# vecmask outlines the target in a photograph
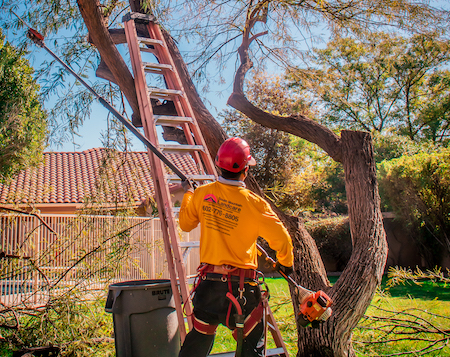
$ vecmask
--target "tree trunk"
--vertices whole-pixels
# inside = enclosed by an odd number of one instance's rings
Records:
[[[330,289],[325,269],[314,241],[297,218],[287,216],[281,212],[277,211],[293,238],[294,252],[294,279],[300,284],[312,290],[324,290],[334,300],[332,317],[318,329],[304,328],[298,324],[298,356],[354,356],[351,341],[352,331],[366,311],[381,280],[387,256],[387,244],[382,220],[371,137],[369,133],[363,132],[343,131],[337,141],[331,136],[337,147],[328,144],[327,149],[342,160],[344,166],[350,225],[353,247],[352,255],[346,268],[334,286]],[[238,101],[247,105],[237,108],[257,123],[265,123],[285,127],[288,132],[303,138],[311,136],[311,130],[321,130],[321,126],[317,124],[305,134],[302,128],[307,122],[297,124],[294,117],[277,117],[259,110],[257,116],[250,116],[254,111],[250,102]],[[318,141],[330,134],[327,128],[324,134],[318,133],[313,139]],[[299,301],[295,293],[291,290],[293,301]],[[287,127],[283,120],[292,121],[292,125]],[[294,302],[294,312],[298,315],[298,306]]]
[[[343,131],[341,141],[351,233],[353,246],[352,256],[346,268],[334,286],[328,291],[334,300],[333,314],[329,321],[318,329],[304,329],[298,325],[299,333],[298,356],[355,356],[351,343],[352,331],[364,314],[372,299],[377,286],[381,283],[382,276],[387,256],[387,246],[380,207],[373,151],[370,134],[363,132]]]
[[[334,159],[344,164],[347,196],[353,245],[353,252],[349,263],[336,284],[331,288],[327,279],[326,272],[315,242],[308,233],[300,219],[286,215],[274,207],[293,238],[295,271],[293,277],[302,285],[313,290],[323,290],[329,294],[334,301],[332,318],[317,329],[298,327],[298,356],[354,356],[351,344],[352,331],[366,310],[381,279],[387,255],[387,246],[381,216],[380,206],[370,134],[359,132],[343,131],[341,138],[325,127],[303,116],[277,117],[255,107],[246,99],[241,87],[246,71],[240,68],[236,76],[234,92],[229,99],[229,104],[248,116],[252,120],[268,127],[277,128],[316,143]],[[170,50],[210,152],[213,157],[227,135],[204,106],[191,80],[185,64],[174,42],[168,33],[163,31]],[[117,61],[123,61],[111,40],[107,46],[111,45],[110,49],[104,47],[100,52],[106,64]],[[261,189],[251,176],[247,181],[249,188],[262,195]],[[142,12],[139,0],[130,0],[131,10]],[[122,75],[132,77],[123,68],[115,72],[110,68],[116,79]],[[118,82],[128,100],[133,97],[133,90],[124,87]],[[88,3],[97,4],[96,0],[78,0],[80,7],[86,9]],[[89,23],[92,17],[83,15],[88,29],[95,28]],[[99,39],[91,34],[92,42],[98,47],[103,45],[98,43]],[[298,306],[294,302],[294,310],[298,313]],[[293,301],[297,301],[296,295],[292,292]],[[96,17],[102,14],[97,10]],[[107,32],[102,35],[110,36]],[[246,69],[250,68],[246,62]]]

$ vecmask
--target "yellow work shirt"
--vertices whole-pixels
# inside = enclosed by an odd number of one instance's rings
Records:
[[[277,253],[277,258],[281,265],[291,267],[293,263],[292,242],[287,230],[266,201],[246,188],[219,182],[215,182],[198,187],[193,193],[189,191],[184,195],[179,215],[179,222],[182,230],[188,232],[201,224],[200,250],[200,262],[217,265],[225,264],[246,269],[257,269],[257,254],[256,241],[259,236],[263,237]]]

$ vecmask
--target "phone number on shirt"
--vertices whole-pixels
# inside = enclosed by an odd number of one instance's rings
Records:
[[[213,214],[218,216],[222,216],[223,213],[222,210],[208,206],[203,206],[203,211],[207,212],[211,212]],[[239,217],[228,213],[225,213],[224,218],[232,220],[237,222],[239,219]]]

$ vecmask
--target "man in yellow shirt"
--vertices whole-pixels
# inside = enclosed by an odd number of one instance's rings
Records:
[[[243,317],[246,317],[260,305],[261,293],[256,283],[257,255],[256,240],[262,236],[277,253],[277,259],[286,273],[292,272],[293,259],[291,239],[286,229],[266,201],[246,188],[244,181],[250,166],[256,163],[250,152],[249,144],[239,138],[230,138],[221,145],[214,161],[222,173],[217,182],[201,186],[194,191],[187,180],[182,183],[186,192],[183,198],[179,216],[180,228],[185,231],[190,231],[201,223],[199,282],[195,289],[193,300],[194,310],[194,327],[186,337],[178,357],[206,357],[213,347],[215,331],[219,324],[224,324],[234,331],[238,317],[234,314],[241,308]],[[257,321],[245,334],[239,350],[242,357],[263,356],[264,330],[262,322]]]

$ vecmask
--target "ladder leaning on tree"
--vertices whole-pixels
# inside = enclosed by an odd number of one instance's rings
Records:
[[[185,155],[190,155],[198,170],[198,174],[189,177],[200,184],[213,181],[217,178],[215,167],[209,153],[169,51],[159,26],[154,16],[137,13],[128,13],[123,19],[137,94],[142,126],[146,137],[152,144],[164,152],[175,152]],[[187,317],[189,329],[192,329],[191,315],[192,311],[188,284],[180,246],[178,239],[178,230],[169,192],[168,182],[181,179],[175,175],[167,175],[163,164],[153,152],[149,150],[149,154],[156,199],[161,222],[163,237],[171,283],[174,294],[179,327],[182,341],[186,334],[183,312],[183,307]],[[267,315],[268,325],[277,348],[267,352],[267,356],[288,356],[287,351],[272,313],[268,307]],[[183,131],[185,144],[159,144],[157,126],[173,127],[177,132]],[[152,104],[160,100],[166,101],[173,110],[170,114],[154,114]],[[147,74],[163,76],[157,83],[164,83],[166,88],[156,88],[148,85]],[[137,36],[136,23],[144,24],[148,30],[149,38]],[[148,61],[144,61],[143,56],[147,60],[147,52],[152,55]],[[225,356],[234,354],[219,354]],[[175,293],[179,288],[180,294]]]

